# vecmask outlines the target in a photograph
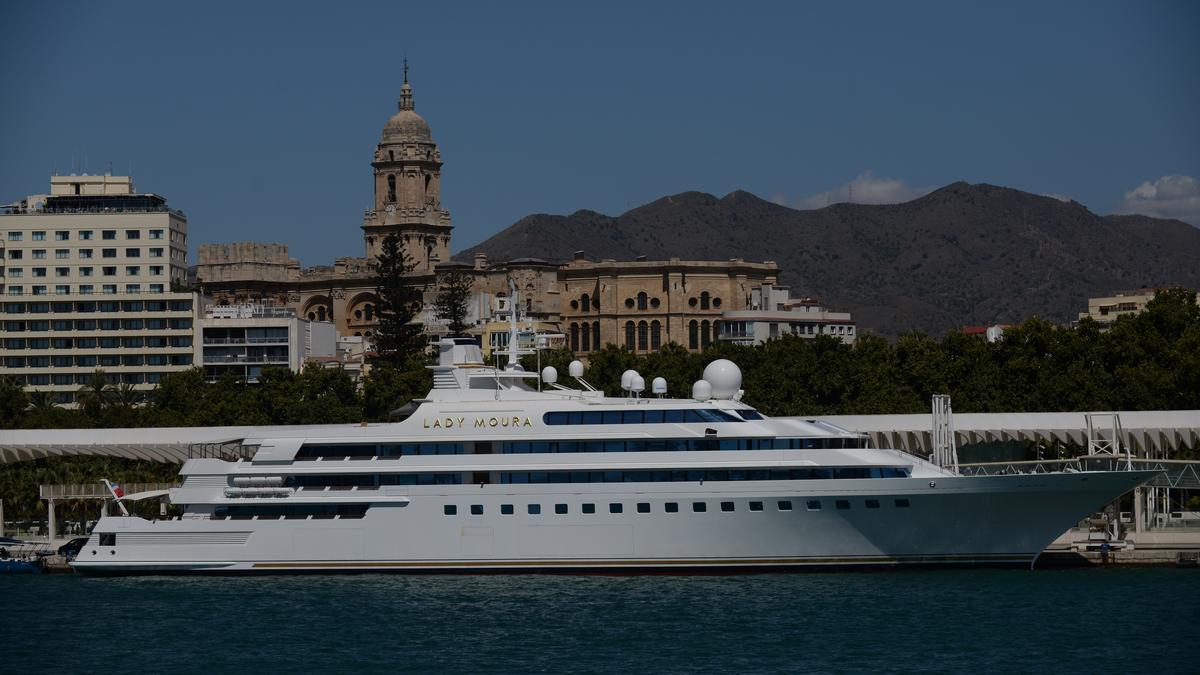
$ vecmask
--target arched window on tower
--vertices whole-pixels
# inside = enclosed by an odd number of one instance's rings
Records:
[[[591,308],[590,305],[590,296],[585,293],[581,295],[580,301],[581,309],[585,312],[589,312]]]
[[[702,348],[707,348],[711,341],[710,322],[706,320],[701,322],[700,329],[701,344]]]
[[[592,325],[593,341],[594,349],[599,350],[601,347],[601,343],[600,322],[595,320]]]
[[[587,352],[591,351],[591,347],[590,332],[588,324],[584,322],[582,333],[582,351]]]
[[[394,161],[394,153],[393,149],[388,151],[389,161]]]
[[[702,310],[706,310],[710,308],[710,295],[706,290],[700,294],[700,307]]]
[[[396,180],[395,175],[389,174],[387,178],[388,190],[387,202],[394,203],[396,200]]]
[[[657,320],[653,320],[650,325],[650,349],[657,351],[661,346],[661,323]]]
[[[648,307],[648,295],[644,292],[639,292],[637,296],[637,309],[645,311]]]
[[[693,320],[688,323],[688,335],[689,349],[695,350],[699,348],[698,333],[698,321]]]
[[[579,323],[571,323],[570,328],[570,348],[573,353],[579,351]]]
[[[625,325],[625,346],[632,350],[635,348],[635,324],[631,321],[627,321]]]
[[[371,304],[366,304],[364,310],[365,308],[365,315],[366,321],[372,321],[374,316],[374,306]]]
[[[317,309],[317,321],[326,321],[326,317],[327,315],[325,306],[319,306]]]
[[[645,351],[649,348],[648,331],[649,327],[647,321],[640,321],[637,326],[638,332],[638,351]]]

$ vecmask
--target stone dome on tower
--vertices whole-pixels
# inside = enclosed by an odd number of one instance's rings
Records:
[[[381,142],[385,144],[390,143],[418,142],[431,143],[432,139],[430,128],[425,119],[414,111],[412,89],[407,80],[407,64],[405,70],[404,82],[402,86],[398,112],[393,115],[384,126]]]

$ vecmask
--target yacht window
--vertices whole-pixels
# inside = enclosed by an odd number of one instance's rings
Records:
[[[99,546],[116,546],[116,533],[99,533]]]
[[[793,508],[792,502],[789,500],[782,500],[777,502],[777,507],[779,511],[791,511]]]
[[[729,411],[707,408],[698,409],[665,410],[616,410],[575,412],[559,411],[548,412],[543,415],[543,422],[547,425],[612,424],[673,423],[710,423],[741,422],[745,421],[739,410],[737,415]]]
[[[750,511],[763,511],[764,507],[763,502],[759,501],[750,501],[748,505]]]
[[[585,514],[594,514],[596,510],[594,503],[583,503],[582,506],[582,512]]]
[[[707,504],[704,502],[693,502],[692,507],[693,512],[706,512],[707,508]]]
[[[527,513],[530,515],[537,515],[541,513],[541,509],[540,504],[527,504]]]
[[[568,513],[568,505],[561,503],[555,505],[555,513],[559,515],[563,515]]]
[[[751,409],[742,409],[735,412],[744,419],[750,421],[761,420],[765,418],[758,411]]]
[[[679,509],[678,503],[672,502],[668,502],[664,504],[665,512],[670,513],[677,513]]]
[[[483,505],[477,504],[472,504],[470,508],[471,515],[483,515],[484,511]]]
[[[450,516],[452,515],[456,515],[457,511],[456,505],[451,505],[447,504],[449,505],[444,505],[444,515]]]
[[[609,512],[613,514],[619,514],[623,512],[623,505],[620,503],[609,503]]]
[[[899,499],[895,499],[895,507],[900,508],[909,508],[910,504],[908,499],[901,498]]]
[[[835,505],[838,510],[846,510],[850,509],[850,504],[848,500],[836,500]]]
[[[866,499],[865,504],[866,508],[871,509],[876,509],[880,508],[880,504],[878,500],[872,499]]]
[[[640,502],[637,505],[637,513],[650,513],[650,503]]]
[[[808,510],[812,511],[821,510],[822,506],[821,501],[817,500],[808,500],[806,504]]]
[[[733,512],[735,508],[734,502],[730,501],[724,501],[720,503],[720,507],[722,512]]]
[[[514,512],[514,508],[512,504],[501,504],[501,515],[512,515]]]

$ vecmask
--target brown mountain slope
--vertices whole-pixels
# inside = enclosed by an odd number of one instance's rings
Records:
[[[564,260],[580,249],[590,258],[629,259],[640,254],[652,258],[775,260],[795,293],[816,295],[834,308],[851,310],[863,327],[889,336],[914,328],[937,334],[959,325],[1018,321],[1036,314],[1055,321],[1069,321],[1086,308],[1086,298],[1119,290],[1166,284],[1200,287],[1200,230],[1180,221],[1134,216],[1097,216],[1081,205],[996,186],[954,183],[911,202],[892,205],[839,204],[813,211],[794,210],[737,190],[723,198],[692,192],[666,197],[614,217],[583,210],[567,216],[532,215],[457,256],[464,260],[481,251],[495,261],[527,256]]]

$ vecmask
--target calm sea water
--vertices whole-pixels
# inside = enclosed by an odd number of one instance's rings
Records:
[[[1120,672],[1200,672],[1200,573],[1194,570],[1110,568],[1036,571],[958,571],[772,575],[729,577],[398,576],[88,579],[65,574],[0,578],[0,672],[158,671],[171,673],[364,671],[647,672]]]

